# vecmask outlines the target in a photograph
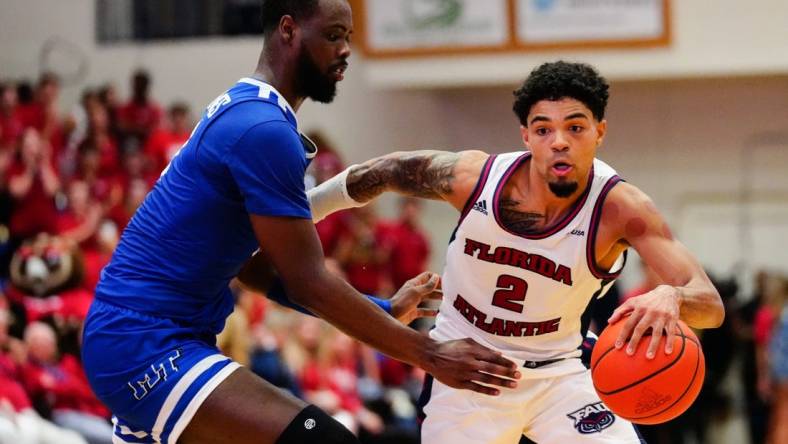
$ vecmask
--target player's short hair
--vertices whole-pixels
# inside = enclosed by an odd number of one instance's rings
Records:
[[[319,0],[262,0],[262,25],[263,33],[266,37],[277,28],[280,21],[283,16],[288,15],[292,16],[295,20],[299,20],[311,17],[316,11],[319,4]]]
[[[587,64],[558,61],[543,64],[531,72],[520,88],[514,91],[515,100],[512,108],[523,126],[527,126],[527,117],[533,105],[542,100],[556,101],[565,98],[572,98],[584,103],[591,111],[596,120],[603,120],[609,94],[608,92],[609,86],[607,82],[594,68]]]

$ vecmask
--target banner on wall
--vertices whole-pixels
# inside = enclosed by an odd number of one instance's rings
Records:
[[[670,41],[670,25],[669,0],[352,0],[360,45],[365,54],[372,57],[402,57],[449,54],[588,48],[639,48],[669,45]]]
[[[618,41],[640,41],[659,40],[665,38],[667,31],[665,8],[666,4],[665,0],[517,0],[516,8],[517,22],[516,31],[518,42],[527,45],[559,44],[571,42]]]
[[[421,50],[436,48],[464,48],[499,47],[509,42],[510,36],[508,8],[508,0],[365,0],[364,5],[366,35],[365,39],[366,49],[370,52]]]

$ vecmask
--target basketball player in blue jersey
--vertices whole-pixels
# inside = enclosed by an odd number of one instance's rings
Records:
[[[269,271],[248,261],[254,251],[278,272],[281,289],[290,299],[358,339],[395,358],[423,368],[448,385],[494,395],[493,385],[511,387],[519,374],[514,363],[468,339],[441,343],[408,328],[326,270],[304,188],[304,172],[316,149],[299,131],[295,113],[306,98],[330,103],[348,65],[352,18],[347,0],[267,0],[263,2],[264,46],[255,75],[241,80],[209,105],[191,136],[164,172],[128,225],[109,265],[104,269],[84,328],[83,359],[88,379],[97,396],[113,411],[115,443],[231,443],[235,444],[358,443],[355,437],[331,417],[273,387],[219,353],[214,342],[234,304],[227,283],[245,267],[241,282],[254,286]],[[376,303],[406,321],[417,315],[417,303],[436,289],[437,276],[426,274],[402,288],[392,308],[380,300]]]
[[[315,220],[336,210],[362,205],[385,191],[445,201],[461,213],[448,247],[442,282],[444,297],[431,336],[438,340],[473,339],[520,363],[523,372],[517,388],[502,390],[498,397],[483,397],[427,379],[422,398],[423,410],[422,443],[515,444],[525,437],[540,444],[587,443],[641,443],[632,424],[608,411],[594,390],[590,375],[580,358],[594,300],[602,298],[622,270],[626,249],[633,247],[648,266],[657,272],[664,283],[646,294],[628,300],[616,310],[608,322],[625,322],[615,347],[626,347],[627,353],[670,353],[679,318],[694,328],[714,328],[721,324],[725,314],[720,297],[696,259],[673,235],[651,199],[636,187],[622,181],[611,167],[595,157],[608,127],[604,115],[608,97],[608,84],[590,65],[558,62],[538,66],[515,93],[514,107],[527,151],[490,155],[481,151],[421,151],[392,153],[351,167],[308,193]],[[669,338],[662,351],[657,346],[663,334]]]

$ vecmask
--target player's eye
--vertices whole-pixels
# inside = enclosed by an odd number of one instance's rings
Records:
[[[335,42],[339,40],[341,36],[337,33],[333,32],[327,35],[327,39],[332,42]]]
[[[540,127],[535,130],[535,133],[538,135],[543,136],[549,133],[548,129],[544,127]]]
[[[578,133],[582,132],[584,129],[585,128],[579,125],[573,125],[569,127],[572,132]]]

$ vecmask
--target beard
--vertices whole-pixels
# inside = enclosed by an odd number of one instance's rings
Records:
[[[549,188],[554,195],[560,198],[567,198],[574,194],[578,188],[578,182],[564,182],[560,181],[558,182],[549,182],[548,184]]]
[[[321,72],[317,64],[304,48],[299,56],[298,81],[299,87],[303,94],[315,101],[322,103],[331,103],[336,95],[337,87],[336,82],[326,74]]]

